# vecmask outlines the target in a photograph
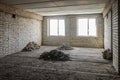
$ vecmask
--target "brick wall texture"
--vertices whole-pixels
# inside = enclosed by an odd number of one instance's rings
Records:
[[[112,43],[111,45],[112,42],[112,38],[111,40],[112,36],[112,32],[111,34],[112,28],[112,11],[110,11],[104,19],[104,48],[107,49],[108,49],[108,48],[112,50]]]
[[[105,42],[104,43],[106,49],[109,48],[110,48],[113,54],[113,65],[117,72],[120,73],[120,61],[119,46],[119,34],[120,36],[119,31],[119,24],[118,26],[119,23],[118,18],[119,20],[118,16],[119,18],[118,13],[119,13],[118,10],[119,12],[118,5],[118,0],[117,0],[113,3],[112,8],[111,10],[104,19],[105,29],[104,28],[105,33],[104,38]]]
[[[118,43],[119,43],[118,39],[119,41],[118,36],[119,33],[118,32],[119,28],[118,23],[118,0],[116,0],[114,4],[112,6],[112,30],[113,44],[112,46],[113,50],[113,65],[117,71],[118,73],[119,71],[119,66],[120,68],[119,63],[119,46]]]
[[[73,46],[82,47],[88,47],[99,48],[103,48],[104,44],[104,38],[103,40],[104,34],[104,22],[102,14],[90,14],[88,15],[76,15],[60,16],[54,16],[44,17],[43,24],[43,36],[42,41],[43,43],[41,44],[46,45],[53,45],[57,46],[62,44],[65,43],[69,44]],[[77,18],[96,18],[97,28],[97,37],[83,37],[77,36]],[[57,37],[53,36],[48,36],[47,25],[47,19],[49,19],[50,18],[61,18],[65,19],[65,32],[66,30],[65,35],[66,35],[65,37],[59,36],[60,37],[55,36]]]
[[[38,42],[36,43],[41,44],[41,21],[36,20],[27,18],[22,18],[24,17],[16,16],[17,17],[13,18],[12,14],[9,14],[4,12],[0,12],[0,57],[10,54],[17,52],[22,50],[28,42],[33,41]]]

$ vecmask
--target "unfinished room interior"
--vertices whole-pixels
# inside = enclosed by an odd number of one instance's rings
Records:
[[[120,43],[119,45],[120,39],[120,11],[120,0],[0,0],[0,80],[120,80]]]

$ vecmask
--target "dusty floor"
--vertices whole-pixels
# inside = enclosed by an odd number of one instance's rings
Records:
[[[67,54],[70,54],[72,61],[61,62],[61,61],[56,62],[39,60],[38,58],[42,52],[47,51],[49,51],[56,48],[57,47],[50,47],[44,46],[39,49],[41,50],[38,50],[30,52],[21,52],[17,53],[4,57],[0,59],[0,80],[120,80],[120,78],[117,74],[112,66],[112,63],[109,61],[102,59],[102,55],[101,53],[102,49],[83,48],[74,48],[74,50],[63,51]]]
[[[77,61],[81,61],[86,62],[84,61],[89,62],[103,62],[101,63],[105,62],[103,63],[108,63],[109,61],[103,59],[102,57],[102,53],[100,53],[104,50],[102,49],[88,48],[80,48],[74,47],[74,49],[72,50],[64,50],[63,52],[70,55],[71,59]],[[39,58],[40,54],[41,54],[45,51],[49,51],[57,48],[58,47],[48,46],[42,46],[40,49],[32,52],[18,52],[18,53],[11,55],[14,56],[23,56],[30,57]]]

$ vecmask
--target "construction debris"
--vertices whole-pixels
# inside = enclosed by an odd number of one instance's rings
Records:
[[[110,50],[111,49],[107,49],[102,52],[103,54],[103,58],[108,60],[112,60],[112,54]]]
[[[40,48],[40,45],[36,44],[38,43],[33,42],[29,42],[24,48],[22,51],[32,51]]]
[[[70,45],[64,44],[62,45],[56,49],[60,50],[73,50],[73,49]]]
[[[40,55],[39,59],[47,60],[54,61],[69,61],[70,59],[70,58],[68,54],[64,54],[62,51],[56,50],[52,50],[49,52],[44,52]]]

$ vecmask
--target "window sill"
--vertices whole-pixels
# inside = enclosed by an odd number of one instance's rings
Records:
[[[47,36],[50,37],[66,37],[64,36]]]
[[[88,37],[93,38],[97,38],[99,36],[75,36],[77,37],[81,37],[90,38]]]

